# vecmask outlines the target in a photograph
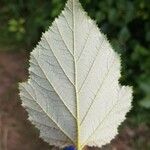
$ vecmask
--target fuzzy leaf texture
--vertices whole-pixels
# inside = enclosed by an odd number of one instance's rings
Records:
[[[70,145],[74,145],[79,150],[83,149],[84,145],[101,147],[101,146],[110,142],[114,138],[117,133],[117,129],[120,124],[125,118],[126,113],[131,109],[132,89],[127,86],[121,86],[119,83],[121,63],[119,55],[114,51],[104,35],[99,30],[95,22],[88,17],[78,0],[68,0],[64,10],[54,22],[50,28],[43,34],[41,40],[31,54],[29,71],[30,77],[27,82],[20,84],[20,96],[22,100],[22,104],[26,109],[29,115],[29,119],[40,131],[40,137],[42,138],[51,145],[55,145],[60,147],[64,147]]]

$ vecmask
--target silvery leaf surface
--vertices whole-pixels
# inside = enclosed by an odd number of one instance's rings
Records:
[[[89,18],[84,10],[78,0],[68,0],[64,10],[62,12],[55,20],[52,25],[42,36],[41,40],[37,45],[35,49],[31,52],[29,72],[30,76],[28,81],[20,84],[20,96],[22,100],[22,104],[26,109],[29,115],[29,119],[40,131],[40,136],[51,145],[55,145],[61,147],[72,145],[76,146],[78,150],[81,150],[85,145],[92,146],[96,146],[100,147],[105,144],[110,142],[117,134],[117,129],[121,122],[124,121],[126,113],[131,109],[132,89],[127,86],[121,86],[119,83],[121,64],[119,55],[114,51],[105,36],[100,31],[94,21]]]

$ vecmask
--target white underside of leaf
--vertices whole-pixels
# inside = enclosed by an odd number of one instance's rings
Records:
[[[46,141],[52,145],[63,147],[67,145],[75,145],[79,150],[86,145],[93,146],[101,146],[111,141],[117,133],[117,129],[120,124],[125,118],[126,113],[131,109],[132,91],[130,87],[121,86],[118,81],[120,77],[120,58],[114,51],[105,37],[99,30],[95,23],[89,18],[83,10],[78,0],[68,0],[65,9],[53,23],[51,27],[42,36],[41,40],[31,54],[29,71],[30,75],[28,82],[20,84],[20,94],[22,101],[22,105],[25,107],[29,114],[29,119],[36,127],[40,129],[40,136]]]

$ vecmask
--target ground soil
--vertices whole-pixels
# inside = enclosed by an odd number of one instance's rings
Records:
[[[42,141],[39,137],[39,132],[27,119],[27,114],[25,110],[21,107],[21,103],[20,99],[18,95],[19,91],[18,90],[18,82],[26,81],[28,74],[27,70],[28,66],[28,54],[21,52],[9,53],[11,52],[0,52],[0,150],[47,150],[56,149],[51,147],[46,143]],[[120,131],[120,134],[107,146],[103,147],[103,150],[148,150],[148,148],[142,148],[141,144],[144,145],[150,145],[149,141],[150,137],[149,129],[144,123],[135,128],[131,127],[127,124],[125,124]],[[98,148],[91,148],[96,150]]]

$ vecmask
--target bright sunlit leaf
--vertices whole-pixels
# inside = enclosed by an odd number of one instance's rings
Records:
[[[25,107],[29,114],[29,119],[40,131],[40,135],[47,143],[61,147],[73,145],[79,150],[81,150],[85,145],[102,147],[101,146],[109,142],[114,138],[117,133],[117,129],[120,124],[125,118],[126,113],[131,109],[132,89],[126,86],[121,86],[119,83],[121,65],[119,55],[114,51],[104,35],[100,31],[94,21],[90,19],[82,8],[78,0],[68,0],[64,10],[54,22],[50,28],[43,34],[41,40],[31,54],[29,72],[30,76],[27,82],[20,84],[20,96],[22,100],[22,105]]]

